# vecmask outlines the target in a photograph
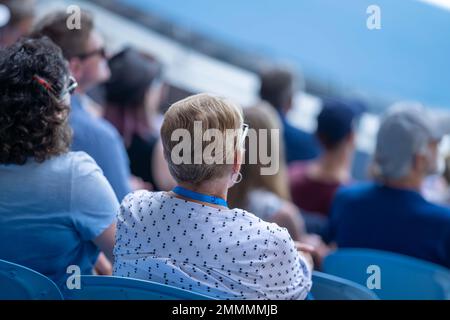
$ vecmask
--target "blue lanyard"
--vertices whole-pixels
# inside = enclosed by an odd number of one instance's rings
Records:
[[[172,191],[177,194],[183,197],[198,201],[207,203],[215,205],[218,205],[229,208],[228,207],[227,201],[221,198],[214,196],[207,195],[200,193],[195,192],[179,186],[176,186]]]

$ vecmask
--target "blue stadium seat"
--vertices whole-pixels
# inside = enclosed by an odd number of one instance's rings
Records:
[[[55,283],[43,275],[30,269],[13,263],[2,260],[0,260],[0,300],[62,300],[63,298],[61,293]]]
[[[121,277],[103,276],[81,276],[81,289],[77,289],[71,290],[66,293],[66,299],[75,300],[213,300],[213,298],[191,292],[170,286],[142,280]]]
[[[313,284],[311,292],[314,300],[378,300],[378,297],[368,289],[358,284],[345,279],[319,272],[313,272],[313,276],[312,278]]]
[[[380,289],[376,288],[372,289],[380,299],[392,300],[396,299],[419,300],[437,300],[450,299],[450,271],[443,267],[413,258],[393,253],[374,250],[362,249],[340,249],[325,258],[322,268],[324,272],[344,278],[366,286],[369,278],[374,272],[369,267],[378,269],[380,276]]]

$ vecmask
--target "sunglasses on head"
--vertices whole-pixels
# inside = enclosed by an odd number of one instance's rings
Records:
[[[61,96],[66,96],[64,95],[68,94],[72,95],[75,91],[78,86],[78,84],[74,77],[70,76],[68,85],[65,90],[63,90],[62,94],[61,92]]]

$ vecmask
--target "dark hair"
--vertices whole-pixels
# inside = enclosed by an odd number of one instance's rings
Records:
[[[151,125],[148,120],[150,114],[147,114],[146,103],[146,99],[147,93],[151,85],[160,77],[161,71],[161,67],[155,60],[132,48],[128,48],[120,52],[110,59],[109,64],[111,72],[111,78],[102,86],[104,90],[106,103],[104,117],[115,126],[124,139],[126,146],[130,145],[134,135],[138,135],[144,139],[148,138],[152,129]]]
[[[274,108],[279,109],[284,108],[286,104],[293,95],[294,85],[294,77],[292,73],[286,70],[280,69],[273,69],[262,73],[261,78],[260,98],[265,101],[272,105]]]
[[[131,48],[127,48],[112,57],[109,61],[109,67],[111,71],[111,77],[104,85],[106,102],[124,108],[134,108],[143,107],[146,94],[151,84],[161,76],[161,66],[155,61],[136,50]]]
[[[67,120],[70,107],[59,100],[40,84],[34,77],[38,76],[51,84],[55,95],[60,95],[65,88],[69,74],[67,64],[63,57],[60,49],[47,38],[40,39],[23,39],[12,46],[2,51],[0,57],[0,164],[15,164],[22,165],[30,158],[34,158],[37,162],[42,162],[53,156],[59,155],[68,151],[71,135]]]
[[[349,137],[354,132],[356,123],[366,109],[365,105],[361,101],[344,99],[328,98],[323,98],[322,110],[317,117],[317,123],[316,136],[323,147],[327,150],[333,150],[339,147],[345,139]]]
[[[64,57],[68,60],[86,53],[89,38],[94,28],[94,23],[92,15],[89,12],[82,10],[80,19],[81,27],[80,29],[71,29],[67,27],[67,22],[70,17],[70,14],[64,11],[58,11],[50,13],[41,19],[36,25],[32,33],[32,37],[36,38],[44,36],[48,37],[62,49]]]

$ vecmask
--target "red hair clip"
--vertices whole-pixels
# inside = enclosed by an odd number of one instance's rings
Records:
[[[47,91],[54,96],[56,96],[55,90],[54,90],[52,85],[46,80],[43,78],[37,75],[34,75],[33,78],[39,85]]]

